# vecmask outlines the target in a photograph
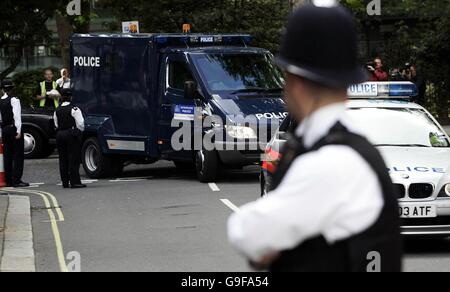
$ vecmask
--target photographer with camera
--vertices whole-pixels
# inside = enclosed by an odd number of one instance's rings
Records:
[[[390,70],[389,76],[389,80],[392,81],[405,81],[405,79],[403,75],[402,76],[402,71],[398,68],[394,68]]]
[[[404,80],[409,81],[413,83],[417,86],[418,90],[418,94],[414,101],[415,102],[421,105],[425,105],[426,101],[425,99],[426,89],[426,81],[424,77],[420,74],[418,72],[416,65],[408,63],[407,63],[403,69],[402,74]]]
[[[409,81],[413,80],[412,79],[411,65],[412,66],[410,63],[406,63],[404,67],[401,70],[402,75],[404,79],[404,80]]]
[[[372,82],[381,81],[388,81],[389,75],[388,77],[388,73],[383,70],[383,63],[381,58],[379,57],[378,57],[374,59],[374,61],[367,64],[367,68],[370,73],[369,81],[374,81]]]

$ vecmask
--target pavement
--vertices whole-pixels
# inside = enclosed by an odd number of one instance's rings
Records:
[[[28,196],[2,195],[0,199],[0,217],[3,227],[2,229],[1,242],[2,251],[0,259],[0,272],[35,272],[35,258],[33,240],[33,233],[31,221],[31,211],[30,200]]]
[[[9,198],[8,196],[0,194],[0,266],[3,252],[4,238],[5,227],[7,211],[8,208]]]

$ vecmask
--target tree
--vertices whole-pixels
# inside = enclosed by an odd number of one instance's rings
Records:
[[[450,64],[448,60],[450,55],[450,21],[446,16],[437,22],[434,33],[430,34],[424,38],[422,47],[418,55],[421,65],[429,81],[433,85],[430,91],[431,99],[435,100],[439,117],[447,123],[449,120],[449,110],[450,88]]]
[[[372,30],[387,24],[394,28],[392,32],[383,34],[383,41],[377,44],[377,49],[382,52],[387,65],[396,66],[402,66],[407,62],[416,63],[429,83],[428,98],[430,102],[430,108],[443,120],[449,120],[448,99],[450,95],[449,81],[450,77],[448,52],[450,29],[450,23],[448,19],[450,12],[450,0],[413,0],[391,1],[382,1],[382,16],[369,16],[365,10],[369,0],[342,0],[341,2],[353,11],[356,17],[361,34],[369,44]],[[365,58],[375,57],[370,55]]]
[[[50,33],[45,24],[49,18],[54,14],[56,2],[52,0],[43,1],[25,0],[18,1],[14,0],[2,0],[0,3],[0,48],[4,49],[10,65],[5,68],[0,68],[0,80],[2,80],[16,69],[22,60],[24,50],[34,47],[36,44],[44,42],[50,38]]]
[[[111,9],[119,20],[139,20],[142,27],[141,31],[154,33],[163,32],[169,33],[180,32],[183,24],[189,22],[192,26],[192,32],[215,33],[249,33],[255,36],[258,45],[274,50],[278,48],[279,37],[290,9],[289,1],[281,0],[199,0],[195,1],[177,0],[164,0],[156,1],[134,0],[127,1],[115,0],[99,0],[100,4]],[[111,29],[119,30],[119,23],[112,23]]]
[[[42,0],[38,1],[32,0],[2,0],[0,3],[0,48],[4,49],[9,63],[6,68],[0,68],[0,80],[2,80],[16,69],[22,60],[25,51],[30,50],[36,46],[50,41],[51,37],[51,33],[46,26],[46,22],[52,17],[56,18],[61,50],[64,63],[68,64],[69,39],[73,32],[81,33],[85,33],[89,32],[90,20],[96,16],[91,13],[91,0],[82,0],[82,15],[78,16],[67,16],[66,11],[68,0]]]
[[[91,6],[91,0],[81,0],[81,15],[77,15],[71,16],[67,15],[66,10],[67,1],[64,1],[58,5],[55,15],[59,40],[63,62],[67,66],[69,63],[69,52],[70,38],[73,33],[89,33],[90,29],[90,25],[91,21],[96,15],[92,13]]]

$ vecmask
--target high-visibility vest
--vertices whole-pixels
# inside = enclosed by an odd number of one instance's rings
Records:
[[[41,91],[41,96],[45,98],[44,99],[40,100],[40,104],[39,104],[41,108],[45,107],[46,101],[47,90],[46,87],[46,82],[44,81],[40,83]],[[54,103],[56,109],[57,108],[59,107],[59,101],[56,99],[54,99]],[[55,82],[53,82],[53,90],[56,90],[57,88],[57,83]]]

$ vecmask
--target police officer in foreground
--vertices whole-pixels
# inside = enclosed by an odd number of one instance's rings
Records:
[[[1,87],[4,93],[0,100],[0,105],[2,136],[2,141],[4,148],[4,164],[6,183],[8,187],[27,187],[30,185],[22,181],[22,179],[24,168],[24,139],[22,131],[22,113],[20,100],[14,96],[14,86],[11,80],[4,80],[1,85]]]
[[[84,119],[80,109],[71,105],[71,89],[61,89],[61,106],[56,111],[54,115],[54,119],[57,130],[57,146],[59,154],[60,171],[63,187],[77,189],[86,187],[86,185],[82,184],[79,172],[81,161],[81,147],[82,133],[84,130]]]
[[[316,4],[303,6],[291,16],[277,62],[286,71],[286,103],[291,114],[302,123],[287,143],[274,179],[273,189],[265,198],[245,206],[230,218],[228,228],[230,243],[251,261],[255,268],[276,271],[355,272],[376,271],[401,271],[402,246],[400,236],[398,204],[387,168],[380,154],[360,133],[357,126],[346,113],[347,88],[352,84],[364,82],[366,78],[364,71],[357,65],[357,35],[353,17],[342,7],[336,4],[319,6],[315,0]],[[374,265],[369,261],[376,259]]]

